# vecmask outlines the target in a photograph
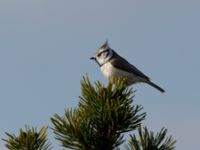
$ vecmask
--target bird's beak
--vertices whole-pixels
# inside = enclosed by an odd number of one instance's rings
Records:
[[[97,59],[93,56],[89,58],[93,60],[94,58],[94,60]]]

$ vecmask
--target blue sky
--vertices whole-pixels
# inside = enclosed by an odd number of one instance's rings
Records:
[[[159,0],[143,1],[129,0],[125,1],[115,0],[106,1],[106,0],[97,1],[91,0],[75,0],[71,1],[61,0],[33,0],[35,1],[19,0],[15,1],[1,0],[0,5],[0,100],[0,116],[1,120],[0,127],[0,138],[5,138],[4,132],[17,133],[20,128],[24,128],[25,124],[40,128],[44,125],[48,125],[52,126],[50,119],[55,113],[62,115],[65,108],[76,107],[80,93],[80,81],[83,75],[88,74],[92,82],[98,80],[106,84],[107,82],[94,62],[90,61],[89,57],[108,39],[111,47],[150,77],[153,81],[161,86],[166,90],[166,94],[161,94],[157,91],[149,86],[144,84],[138,84],[133,87],[137,90],[135,98],[135,102],[144,106],[144,111],[147,112],[147,118],[144,124],[150,129],[156,132],[163,127],[168,128],[168,135],[172,135],[177,141],[177,150],[200,149],[199,143],[200,125],[200,109],[199,90],[200,62],[199,58],[200,54],[200,21],[199,17],[200,11],[200,2],[197,0]],[[50,129],[49,134],[50,140],[53,144],[54,149],[61,149],[58,142],[53,139],[53,135]],[[4,149],[4,143],[0,140],[0,149]]]

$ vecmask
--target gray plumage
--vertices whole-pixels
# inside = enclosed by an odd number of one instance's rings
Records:
[[[143,78],[147,80],[149,80],[149,77],[148,77],[139,70],[134,66],[131,64],[126,60],[122,57],[117,54],[117,53],[113,51],[113,56],[111,60],[110,58],[110,63],[115,67],[125,71],[128,72],[132,73]]]

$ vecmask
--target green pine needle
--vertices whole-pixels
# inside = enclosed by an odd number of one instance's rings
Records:
[[[3,139],[6,143],[6,147],[10,150],[50,150],[52,149],[47,141],[47,127],[43,127],[38,133],[36,128],[31,128],[27,126],[26,125],[25,132],[22,128],[21,130],[20,128],[19,135],[17,136],[13,134],[6,133],[6,134],[8,137],[8,139]]]
[[[173,140],[171,136],[170,137],[166,137],[167,131],[167,129],[163,128],[155,135],[154,134],[151,130],[150,133],[146,127],[142,130],[141,126],[140,128],[138,128],[139,137],[139,141],[135,135],[130,135],[131,139],[128,145],[126,145],[126,149],[129,150],[174,150],[175,148],[175,146],[174,146],[176,142],[177,141]]]
[[[54,125],[53,129],[57,139],[61,142],[64,147],[73,149],[86,150],[94,149],[95,150],[108,150],[117,149],[124,142],[123,137],[124,133],[135,130],[141,123],[145,119],[146,113],[139,113],[143,108],[139,105],[133,105],[133,90],[127,87],[124,81],[117,81],[115,85],[109,83],[105,88],[100,82],[96,82],[94,86],[89,81],[88,77],[84,77],[81,82],[81,86],[82,96],[80,96],[80,101],[77,109],[67,109],[64,116],[55,115],[51,120]]]

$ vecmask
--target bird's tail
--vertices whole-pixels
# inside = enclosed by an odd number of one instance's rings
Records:
[[[147,81],[149,82],[145,82],[158,90],[163,93],[165,92],[165,90],[161,88],[161,87],[150,81]]]

